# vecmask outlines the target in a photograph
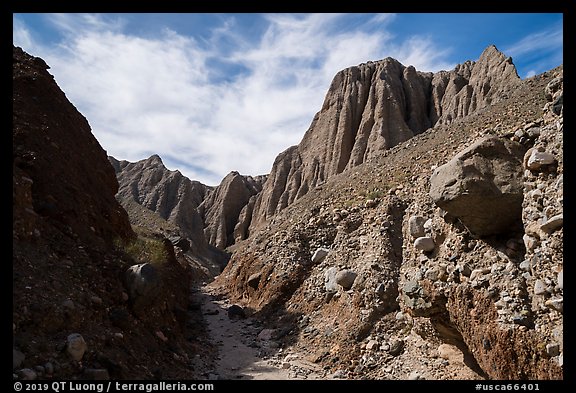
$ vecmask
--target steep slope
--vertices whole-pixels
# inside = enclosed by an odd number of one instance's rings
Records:
[[[136,239],[126,212],[115,199],[118,184],[106,154],[92,134],[88,122],[67,99],[56,83],[43,60],[29,55],[20,48],[13,47],[13,244],[12,274],[13,290],[12,305],[13,365],[14,379],[99,379],[118,378],[145,379],[160,375],[171,378],[189,378],[195,376],[190,371],[188,354],[201,353],[184,338],[187,302],[190,288],[188,269],[177,261],[172,247],[161,239]],[[130,246],[138,241],[154,246],[160,256],[152,267],[149,257],[140,258],[122,250],[122,245]],[[141,279],[139,287],[125,278],[136,278],[144,269],[155,285],[146,287],[146,279]]]
[[[251,226],[252,230],[318,185],[335,175],[377,156],[383,151],[403,142],[437,124],[448,124],[457,119],[496,103],[512,91],[520,80],[510,58],[506,57],[491,45],[481,55],[477,62],[468,61],[455,67],[453,71],[442,71],[436,74],[419,72],[411,66],[406,67],[392,58],[366,63],[340,71],[334,78],[326,95],[322,108],[315,116],[310,127],[299,145],[289,148],[277,157],[262,192],[255,201]]]
[[[465,116],[453,118],[457,106],[439,115],[437,125],[332,176],[310,187],[283,210],[269,209],[270,219],[246,240],[240,242],[224,272],[210,285],[263,321],[285,353],[309,353],[307,360],[324,367],[327,377],[353,379],[563,379],[563,346],[562,161],[562,67],[556,70],[502,88],[496,87],[497,71],[491,77],[490,87],[475,95],[466,93],[477,109]],[[440,210],[429,193],[433,175],[456,157],[463,158],[469,185],[486,176],[502,187],[505,177],[521,173],[523,199],[514,198],[514,224],[493,234],[476,234],[476,226],[465,227],[449,204]],[[288,186],[278,187],[277,203],[288,202],[286,189],[297,195],[307,172],[296,170],[320,164],[302,156],[301,145],[281,153],[260,197],[271,195],[274,178]],[[502,163],[489,168],[479,156],[492,151],[474,145],[495,139],[507,147],[495,155]],[[509,61],[503,58],[498,70],[506,80]],[[483,189],[460,189],[461,195]],[[517,160],[517,151],[527,152],[523,159]],[[446,178],[446,187],[458,183]],[[471,63],[462,69],[474,70]],[[486,206],[481,214],[491,214]]]
[[[223,251],[234,242],[234,231],[238,224],[237,236],[246,236],[247,229],[241,226],[248,220],[240,214],[252,197],[261,191],[265,176],[244,176],[236,172],[232,172],[224,178],[219,186],[211,187],[189,179],[178,171],[167,170],[158,154],[134,163],[109,157],[110,161],[115,169],[119,184],[118,199],[130,214],[131,220],[154,230],[162,228],[161,232],[175,239],[181,237],[189,240],[190,246],[187,254],[209,269],[212,275],[218,275],[230,257]],[[150,217],[150,212],[157,214],[160,219],[152,220],[137,220],[142,216]]]

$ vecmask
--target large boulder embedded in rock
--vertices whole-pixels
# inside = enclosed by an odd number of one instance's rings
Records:
[[[154,303],[155,300],[159,298],[162,288],[160,275],[157,269],[151,264],[145,263],[131,266],[126,272],[125,276],[129,297],[134,312],[138,313],[143,311]]]
[[[523,196],[523,186],[522,161],[525,150],[521,144],[496,137],[487,137],[473,144],[468,148],[458,154],[446,164],[437,168],[432,175],[430,181],[431,185],[429,193],[436,205],[456,217],[473,233],[481,236],[485,236],[512,231],[516,228],[521,229],[522,223],[521,216]]]

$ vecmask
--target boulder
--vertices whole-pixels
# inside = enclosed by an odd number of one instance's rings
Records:
[[[87,345],[83,337],[77,333],[73,333],[75,334],[70,334],[67,338],[66,346],[66,350],[70,357],[75,361],[80,361],[84,354],[87,349]]]
[[[524,149],[521,144],[505,139],[494,137],[486,137],[475,143],[458,154],[447,163],[435,169],[430,180],[431,185],[429,193],[435,204],[460,220],[471,232],[480,236],[485,236],[509,232],[517,229],[522,230],[521,214],[523,197],[523,184],[522,163]]]
[[[126,284],[130,300],[134,311],[138,314],[145,311],[159,298],[162,288],[161,278],[157,270],[152,264],[146,263],[134,265],[127,269],[125,276],[126,280]]]
[[[351,270],[347,269],[345,269],[340,271],[336,274],[335,279],[336,283],[342,286],[345,290],[349,290],[352,286],[357,276],[357,274]]]

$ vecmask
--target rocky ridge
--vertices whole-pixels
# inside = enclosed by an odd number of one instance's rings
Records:
[[[340,71],[334,78],[327,93],[321,110],[317,113],[299,145],[291,147],[277,157],[262,192],[255,200],[251,225],[253,231],[271,217],[331,177],[377,156],[382,152],[423,132],[436,124],[449,124],[455,120],[496,103],[507,97],[513,91],[520,81],[511,59],[499,52],[495,46],[490,46],[481,55],[477,62],[468,61],[455,67],[453,71],[442,71],[435,74],[416,71],[413,66],[406,67],[393,58],[366,63]]]
[[[562,245],[563,100],[561,68],[517,83],[515,88],[490,105],[466,116],[435,126],[312,188],[306,194],[273,216],[246,241],[240,242],[224,272],[210,285],[263,321],[285,349],[301,352],[314,348],[308,360],[323,367],[327,377],[353,379],[562,379],[563,262]],[[507,201],[513,208],[511,221],[496,230],[482,231],[483,225],[470,225],[453,203],[438,207],[431,185],[432,179],[459,156],[464,175],[444,181],[446,185],[463,184],[453,195],[460,197],[505,185],[507,178],[515,177],[523,197]],[[494,198],[491,209],[478,207],[479,213],[495,215],[501,202]],[[283,157],[295,154],[292,148],[280,156],[276,163],[286,163]],[[486,167],[483,156],[503,164]],[[504,148],[495,152],[486,145],[501,144]]]

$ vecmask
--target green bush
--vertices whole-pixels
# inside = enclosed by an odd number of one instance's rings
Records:
[[[157,265],[161,265],[166,262],[168,256],[164,245],[161,240],[139,236],[136,240],[127,242],[117,241],[117,248],[138,263],[149,263]]]

